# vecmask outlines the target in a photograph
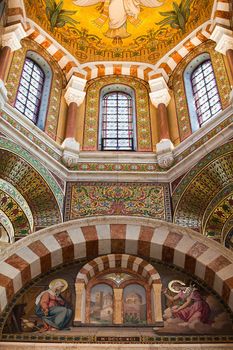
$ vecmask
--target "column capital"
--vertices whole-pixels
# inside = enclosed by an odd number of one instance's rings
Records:
[[[64,97],[68,105],[73,102],[74,102],[79,106],[81,105],[84,100],[86,93],[83,91],[85,87],[87,81],[84,79],[74,76],[72,76],[67,85],[66,93],[65,93]]]
[[[150,80],[149,79],[150,90],[151,88],[150,98],[153,105],[157,108],[158,108],[158,105],[162,103],[166,105],[166,107],[169,103],[171,99],[170,92],[169,94],[169,89],[165,80],[163,77],[158,77],[158,78]]]
[[[219,52],[224,55],[226,55],[226,51],[230,49],[232,49],[233,51],[233,32],[230,30],[221,26],[217,25],[214,29],[210,37],[210,39],[216,42],[217,44],[215,48],[215,50]]]
[[[21,48],[22,47],[20,41],[27,36],[27,35],[21,23],[17,23],[17,24],[12,25],[4,28],[4,32],[2,36],[2,47],[9,46],[12,52],[17,50]]]

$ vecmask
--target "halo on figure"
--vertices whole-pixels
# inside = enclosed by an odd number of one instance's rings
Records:
[[[57,282],[61,282],[64,286],[61,290],[61,292],[63,292],[68,288],[68,284],[66,280],[60,278],[56,279],[55,279],[50,282],[49,287],[51,290]]]
[[[187,285],[182,281],[180,280],[173,280],[169,282],[168,287],[169,290],[174,293],[179,293],[179,291],[178,291],[172,287],[174,283],[177,283],[183,286]]]

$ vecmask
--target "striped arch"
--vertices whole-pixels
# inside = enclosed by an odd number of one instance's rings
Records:
[[[83,266],[77,275],[76,282],[84,281],[86,285],[95,275],[96,275],[109,269],[118,268],[127,269],[139,274],[147,280],[150,287],[154,283],[158,284],[161,283],[160,277],[158,273],[154,267],[146,261],[138,257],[126,254],[108,254],[110,255],[101,256],[89,262]]]
[[[200,279],[204,280],[207,285],[218,293],[224,302],[233,310],[233,254],[227,251],[217,243],[187,228],[153,219],[129,217],[99,217],[76,220],[57,225],[37,232],[19,241],[4,251],[1,257],[0,270],[0,307],[1,311],[11,302],[17,292],[33,279],[43,273],[49,272],[53,268],[62,264],[71,262],[75,260],[90,260],[102,255],[113,254],[127,254],[145,258],[153,258],[168,264],[173,264]]]

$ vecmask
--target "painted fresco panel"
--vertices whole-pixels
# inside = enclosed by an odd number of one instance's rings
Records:
[[[98,284],[91,289],[90,312],[90,323],[99,324],[112,324],[113,316],[113,295],[112,288],[109,286],[105,284]]]
[[[145,289],[141,286],[137,284],[132,284],[124,288],[124,323],[127,324],[146,324],[146,300]]]
[[[112,287],[102,282],[92,287],[90,299],[86,298],[85,303],[86,307],[85,312],[90,314],[89,321],[81,327],[73,323],[76,311],[77,297],[75,290],[75,282],[77,274],[83,265],[75,263],[72,265],[61,268],[47,276],[38,279],[34,282],[19,295],[15,303],[11,305],[9,310],[3,315],[4,321],[2,340],[44,342],[114,342],[116,331],[120,342],[131,342],[127,326],[131,326],[132,341],[140,343],[153,343],[170,341],[189,342],[209,342],[232,341],[233,326],[232,322],[233,316],[220,299],[209,289],[203,284],[181,271],[150,261],[160,276],[162,284],[161,300],[162,304],[163,322],[159,324],[148,324],[147,319],[150,305],[145,303],[153,296],[153,291],[146,296],[145,289],[134,279],[120,280],[114,285],[116,289],[123,287],[122,308],[122,328],[117,327],[114,332],[114,295]],[[49,298],[48,311],[56,304],[53,313],[46,314],[46,304]],[[134,320],[126,318],[126,313],[137,314]],[[59,289],[48,298],[48,294],[53,290],[55,285]],[[115,283],[113,279],[109,278],[112,274],[110,269],[107,275],[110,283]],[[132,306],[135,312],[128,310]],[[44,312],[38,309],[40,305]],[[54,312],[58,318],[54,318]]]

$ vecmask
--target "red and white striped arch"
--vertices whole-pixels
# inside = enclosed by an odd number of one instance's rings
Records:
[[[99,256],[110,254],[127,254],[145,258],[153,258],[169,264],[173,264],[183,269],[187,272],[205,281],[207,285],[215,290],[229,306],[233,311],[233,253],[225,249],[219,244],[187,228],[180,227],[176,225],[152,219],[129,217],[95,217],[97,218],[82,219],[68,222],[36,232],[17,242],[2,254],[0,265],[0,310],[4,309],[18,291],[34,278],[64,263],[71,262],[78,259],[91,260]]]
[[[150,64],[130,62],[101,62],[89,63],[80,65],[78,61],[60,46],[56,41],[49,37],[36,25],[30,20],[26,20],[25,10],[23,4],[23,0],[8,0],[8,14],[7,24],[10,25],[14,23],[21,22],[25,25],[29,38],[34,40],[47,50],[50,55],[57,61],[59,65],[64,71],[68,80],[72,74],[88,80],[106,75],[117,74],[131,75],[146,80],[153,79],[162,75],[167,81],[169,76],[181,60],[191,51],[201,43],[209,39],[212,30],[215,24],[219,24],[230,29],[230,19],[232,14],[231,5],[231,0],[216,0],[214,4],[212,16],[208,24],[204,25],[200,29],[193,32],[193,35],[173,49],[169,54],[164,56],[155,66]]]
[[[126,254],[109,254],[107,255],[98,257],[89,262],[82,267],[78,274],[76,278],[76,282],[84,281],[86,285],[95,275],[96,275],[107,270],[111,270],[116,268],[119,269],[125,269],[139,274],[147,280],[150,287],[153,283],[160,284],[161,282],[160,277],[158,273],[153,266],[146,261],[138,257]]]

